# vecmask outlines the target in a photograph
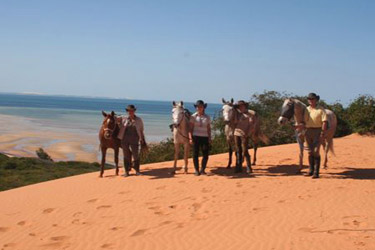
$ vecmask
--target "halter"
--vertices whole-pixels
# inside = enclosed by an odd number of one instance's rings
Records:
[[[178,119],[177,123],[174,123],[169,126],[172,132],[173,132],[173,128],[176,128],[177,132],[183,137],[189,139],[190,139],[190,138],[182,134],[180,130],[178,129],[180,126],[184,118],[189,118],[191,114],[191,112],[187,109],[184,108],[182,112],[179,112],[183,114],[182,115],[180,119]]]
[[[115,129],[116,129],[117,125],[115,120],[117,119],[114,117],[114,127],[112,128],[106,127],[108,128],[103,128],[104,133],[105,132],[109,132],[110,134],[109,138],[104,137],[107,139],[111,138],[111,136],[112,136]],[[106,121],[109,119],[111,118],[107,118]],[[103,123],[104,125],[104,122]]]

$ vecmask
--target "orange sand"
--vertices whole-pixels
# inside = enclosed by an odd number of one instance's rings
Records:
[[[260,148],[258,158],[258,165],[252,178],[242,175],[234,175],[232,170],[225,170],[227,155],[210,156],[208,176],[200,176],[177,174],[174,178],[167,174],[172,165],[170,162],[142,165],[144,176],[134,177],[113,176],[114,170],[105,171],[106,178],[98,179],[98,173],[87,174],[33,185],[0,193],[0,249],[19,249],[23,250],[38,249],[130,249],[135,250],[156,249],[197,249],[312,250],[375,249],[375,138],[352,135],[335,141],[336,157],[330,157],[329,170],[322,170],[321,179],[317,180],[294,174],[298,160],[298,149],[297,144]],[[191,163],[188,171],[193,172]]]

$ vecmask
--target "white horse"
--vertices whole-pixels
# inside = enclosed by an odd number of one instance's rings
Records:
[[[223,119],[225,124],[225,134],[228,147],[229,151],[229,158],[227,168],[231,168],[232,161],[232,157],[234,142],[234,130],[236,126],[236,121],[238,114],[239,116],[239,112],[234,106],[234,102],[233,97],[230,102],[222,98],[223,105],[222,110]],[[266,144],[270,143],[267,136],[263,134],[260,128],[260,120],[258,114],[253,110],[248,109],[249,113],[250,113],[252,122],[251,123],[251,130],[249,136],[253,143],[254,155],[252,165],[256,165],[258,144],[260,140]]]
[[[302,102],[297,99],[289,98],[284,101],[282,108],[280,117],[278,119],[278,124],[283,125],[293,117],[295,121],[295,128],[297,141],[299,145],[300,150],[299,159],[299,168],[298,172],[301,172],[303,165],[303,155],[305,136],[305,129],[301,129],[300,125],[304,123],[304,115],[306,111],[306,105]],[[328,123],[328,128],[325,134],[324,142],[322,144],[324,151],[325,155],[324,164],[324,169],[328,168],[327,167],[328,159],[328,152],[331,151],[334,155],[333,139],[337,126],[337,119],[335,114],[331,110],[325,109],[327,115]]]
[[[189,133],[190,127],[189,129],[190,113],[188,110],[184,108],[182,101],[177,104],[174,100],[172,104],[173,104],[172,114],[173,124],[170,126],[173,130],[174,147],[175,151],[174,158],[174,164],[172,174],[176,174],[177,163],[180,149],[180,145],[183,144],[184,146],[184,161],[185,165],[183,167],[185,175],[188,171],[188,160],[190,147],[189,140]]]

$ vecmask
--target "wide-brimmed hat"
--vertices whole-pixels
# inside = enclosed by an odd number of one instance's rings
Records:
[[[307,99],[316,99],[318,102],[320,100],[320,96],[314,93],[309,93],[307,97]]]
[[[246,105],[244,106],[248,107],[249,103],[244,101],[245,100],[239,100],[239,102],[238,100],[234,106],[237,108],[242,105]]]
[[[131,110],[136,111],[136,107],[135,106],[131,104],[132,105],[128,105],[126,108],[126,111],[130,111]]]
[[[200,100],[196,101],[196,103],[194,105],[195,108],[199,106],[203,106],[205,109],[207,107],[207,103],[203,103],[205,102],[203,100]]]

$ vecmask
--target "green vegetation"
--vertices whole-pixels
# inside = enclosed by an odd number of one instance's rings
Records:
[[[53,162],[52,158],[41,148],[40,148],[36,151],[36,155],[37,155],[39,159]]]
[[[40,182],[80,174],[99,171],[100,167],[98,163],[72,162],[58,162],[54,163],[50,156],[41,148],[36,153],[39,158],[10,158],[4,155],[0,154],[0,191]],[[307,97],[285,93],[281,93],[274,91],[265,91],[264,93],[252,95],[249,100],[250,108],[258,112],[261,119],[261,128],[264,134],[268,136],[270,140],[270,145],[275,145],[295,142],[294,129],[290,126],[279,126],[277,122],[282,104],[286,98],[291,97],[297,98],[307,104]],[[375,134],[375,98],[368,95],[363,95],[358,97],[346,107],[339,103],[328,104],[323,100],[319,101],[321,105],[332,110],[336,114],[338,121],[338,127],[335,136],[340,137],[353,133],[368,134]],[[174,160],[174,145],[172,139],[166,139],[158,144],[150,145],[148,154],[144,155],[141,160],[141,164]],[[227,146],[224,131],[224,123],[220,112],[213,117],[212,129],[214,135],[210,154],[215,154],[227,152]],[[183,151],[181,148],[179,158],[183,158]],[[192,151],[190,151],[190,156],[192,155]]]
[[[73,162],[59,162],[55,163],[50,161],[42,160],[37,158],[15,157],[8,157],[4,154],[0,154],[0,191],[1,191],[37,183],[80,174],[99,171],[99,163]]]

